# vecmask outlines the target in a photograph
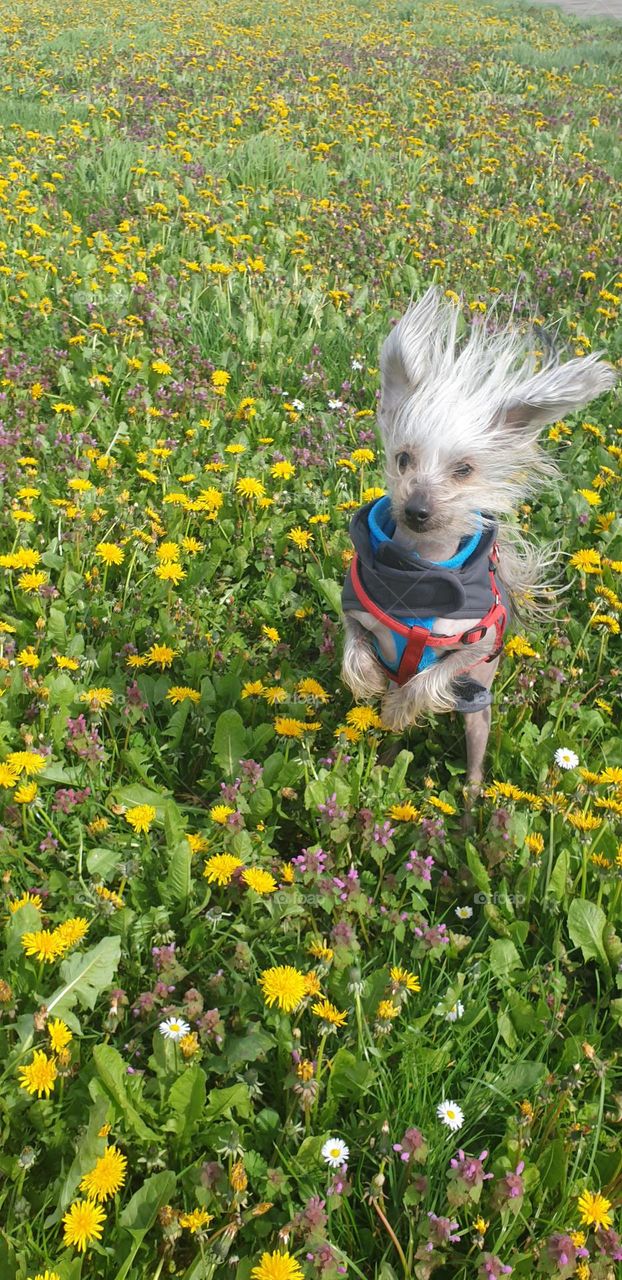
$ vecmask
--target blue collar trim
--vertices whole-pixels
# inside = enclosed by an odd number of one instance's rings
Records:
[[[368,528],[373,552],[375,553],[381,543],[391,541],[396,529],[395,521],[391,518],[390,503],[390,498],[386,496],[376,501],[368,514]],[[478,546],[482,534],[481,523],[481,513],[477,512],[481,527],[473,535],[462,539],[455,555],[448,560],[440,562],[432,562],[442,567],[451,569],[460,568]],[[411,554],[419,558],[417,552],[412,550]]]

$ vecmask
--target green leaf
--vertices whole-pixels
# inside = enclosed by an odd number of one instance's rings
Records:
[[[89,1119],[86,1132],[80,1139],[75,1156],[62,1185],[54,1212],[45,1222],[46,1229],[57,1222],[73,1199],[77,1188],[84,1175],[93,1168],[97,1160],[104,1152],[106,1145],[106,1139],[99,1136],[102,1126],[106,1121],[109,1104],[105,1098],[98,1098],[90,1109]]]
[[[597,904],[585,899],[574,898],[570,906],[567,921],[569,935],[574,945],[581,948],[584,960],[596,959],[608,975],[610,972],[610,965],[605,949],[603,935],[607,920],[604,912]]]
[[[341,604],[342,585],[331,578],[319,578],[310,574],[308,575],[321,596],[324,598],[336,616],[341,616],[342,609]]]
[[[213,755],[216,762],[227,776],[232,777],[246,749],[246,733],[242,719],[238,712],[232,708],[222,712],[216,722],[213,741]]]
[[[473,844],[468,839],[465,843],[467,863],[474,881],[478,889],[490,899],[492,893],[490,879],[488,873]]]
[[[64,961],[60,968],[60,975],[63,980],[64,985],[55,992],[47,1003],[48,1017],[53,1011],[56,1017],[61,1016],[61,1009],[72,1008],[76,1001],[83,1007],[93,1009],[100,994],[111,985],[119,964],[121,943],[120,938],[111,936],[104,939],[95,946],[83,954],[75,954]]]
[[[567,890],[570,859],[570,855],[569,850],[563,849],[557,858],[551,874],[548,886],[548,891],[559,903],[565,897]]]
[[[176,1184],[175,1174],[167,1169],[149,1177],[126,1205],[119,1216],[119,1225],[130,1233],[133,1238],[132,1246],[116,1275],[115,1280],[125,1280],[128,1274],[134,1258],[145,1236],[154,1224],[159,1209],[173,1198]]]
[[[175,1080],[168,1097],[168,1105],[172,1113],[164,1127],[174,1132],[183,1144],[189,1139],[198,1120],[204,1111],[207,1079],[205,1072],[197,1065],[193,1065]]]
[[[96,847],[88,851],[86,859],[86,865],[88,870],[91,875],[100,877],[105,880],[116,868],[123,855],[122,851],[118,850],[101,847]]]
[[[204,1113],[204,1119],[210,1123],[220,1119],[234,1110],[245,1119],[251,1115],[250,1095],[247,1085],[241,1082],[225,1088],[210,1090],[207,1106]]]
[[[493,1080],[496,1090],[504,1094],[527,1094],[536,1089],[543,1081],[547,1073],[546,1064],[539,1061],[523,1060],[517,1062],[507,1063]]]
[[[363,1092],[372,1072],[370,1065],[357,1059],[353,1053],[344,1048],[340,1048],[334,1056],[330,1072],[327,1089],[327,1100],[353,1098]]]
[[[514,968],[520,967],[521,963],[520,957],[514,943],[508,938],[499,938],[492,943],[490,949],[490,966],[492,975],[499,979],[507,978]]]
[[[183,839],[175,846],[170,855],[166,880],[160,886],[160,895],[163,903],[168,906],[186,908],[192,887],[192,853],[187,840]]]
[[[499,1010],[497,1014],[497,1025],[499,1033],[505,1043],[512,1051],[516,1049],[518,1042],[512,1021],[506,1010]]]
[[[120,1053],[112,1045],[100,1044],[93,1048],[93,1059],[97,1074],[105,1092],[125,1120],[127,1127],[139,1137],[149,1141],[156,1141],[156,1135],[145,1123],[130,1098],[127,1087],[127,1066]]]
[[[244,1033],[238,1037],[227,1037],[223,1055],[230,1068],[235,1070],[250,1062],[265,1057],[268,1052],[276,1043],[275,1038],[258,1023],[249,1023]]]
[[[539,1159],[538,1164],[541,1185],[546,1190],[552,1190],[566,1181],[568,1155],[563,1140],[559,1138],[555,1138],[548,1142]]]

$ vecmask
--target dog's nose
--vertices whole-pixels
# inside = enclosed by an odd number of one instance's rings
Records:
[[[405,515],[408,522],[421,526],[425,524],[429,518],[430,514],[429,506],[424,498],[420,497],[418,498],[411,498],[405,506]]]

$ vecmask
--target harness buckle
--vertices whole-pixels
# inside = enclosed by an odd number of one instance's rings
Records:
[[[476,643],[484,637],[489,629],[487,625],[480,624],[462,633],[459,641],[463,644],[472,644]]]

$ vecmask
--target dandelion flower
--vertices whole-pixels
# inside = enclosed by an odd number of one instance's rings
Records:
[[[391,980],[395,985],[404,987],[407,991],[414,992],[419,992],[421,989],[420,979],[415,975],[411,973],[407,970],[397,966],[393,966],[390,971],[390,976]]]
[[[187,576],[185,571],[177,561],[165,561],[158,565],[154,572],[156,577],[162,581],[171,582],[176,586]]]
[[[112,705],[114,701],[114,694],[112,689],[108,687],[97,687],[87,691],[81,695],[81,701],[87,703],[92,710],[104,709]]]
[[[146,656],[150,665],[156,665],[163,669],[170,667],[174,658],[177,656],[177,651],[169,646],[162,644],[153,644],[147,652]]]
[[[194,1209],[192,1212],[180,1215],[178,1220],[181,1227],[190,1230],[193,1234],[198,1231],[206,1229],[212,1221],[214,1216],[201,1209]]]
[[[256,498],[261,498],[265,496],[265,488],[262,482],[252,477],[246,477],[238,480],[236,487],[236,493],[243,497],[251,499]]]
[[[329,1138],[324,1144],[321,1150],[322,1157],[329,1166],[333,1168],[338,1168],[348,1161],[349,1155],[349,1149],[343,1140],[336,1138]]]
[[[137,834],[144,833],[148,833],[156,817],[156,810],[154,806],[145,804],[133,807],[126,812],[124,816],[126,821],[133,829]]]
[[[85,1252],[89,1244],[101,1238],[105,1214],[101,1207],[88,1198],[74,1202],[63,1218],[64,1234],[64,1245],[69,1246],[73,1245],[80,1251]]]
[[[416,822],[421,816],[420,812],[411,802],[406,802],[399,804],[394,804],[389,810],[389,818],[394,821],[409,822]]]
[[[461,1128],[464,1122],[464,1114],[459,1105],[452,1101],[443,1101],[437,1108],[436,1114],[443,1124],[453,1132]]]
[[[287,1013],[291,1012],[299,1005],[305,994],[305,975],[292,966],[277,966],[263,971],[259,981],[267,1005],[271,1007],[276,1003],[281,1010]]]
[[[233,807],[223,804],[213,805],[209,812],[209,817],[215,822],[221,825],[226,825],[229,818],[235,811]]]
[[[168,362],[162,359],[157,359],[151,362],[151,369],[157,374],[164,376],[171,375],[172,373],[172,368]]]
[[[608,1229],[611,1225],[613,1219],[609,1211],[612,1203],[599,1193],[592,1193],[586,1190],[581,1195],[578,1200],[578,1206],[582,1224],[586,1226],[593,1226],[598,1229]]]
[[[103,1202],[107,1199],[115,1196],[126,1180],[127,1160],[126,1156],[114,1145],[107,1148],[103,1155],[98,1159],[93,1170],[84,1176],[80,1184],[80,1190],[85,1192],[88,1198]]]
[[[9,911],[12,915],[24,905],[33,905],[37,910],[41,910],[43,903],[41,897],[37,894],[30,893],[29,891],[25,891],[19,898],[9,900],[8,905]]]
[[[230,854],[223,853],[214,855],[205,863],[204,874],[209,883],[215,883],[222,886],[229,884],[236,870],[243,865],[240,859]]]
[[[369,729],[378,729],[382,728],[382,722],[380,716],[373,708],[365,706],[361,706],[353,708],[347,712],[346,717],[347,724],[353,728],[362,731]]]
[[[277,882],[271,874],[262,868],[249,868],[242,873],[242,878],[248,887],[260,895],[264,895],[272,893],[277,889]]]
[[[74,945],[85,937],[88,931],[89,925],[89,921],[83,917],[71,917],[56,927],[54,932],[62,948],[66,949]]]
[[[5,763],[10,769],[18,774],[24,772],[27,776],[36,775],[46,767],[47,762],[46,757],[36,752],[26,750],[10,752],[6,758]]]
[[[124,562],[125,555],[124,551],[114,543],[104,542],[99,542],[96,547],[96,555],[104,562],[106,566],[113,565],[120,565]]]
[[[340,1027],[344,1025],[347,1020],[347,1013],[339,1010],[328,999],[324,998],[312,1006],[312,1012],[324,1022],[335,1027]]]
[[[73,1037],[71,1032],[67,1025],[60,1019],[47,1021],[46,1029],[50,1039],[50,1044],[51,1048],[54,1053],[59,1053],[71,1043]]]
[[[25,804],[30,803],[36,798],[38,790],[37,785],[34,781],[26,784],[23,784],[16,789],[14,796],[14,800],[19,804]]]
[[[55,931],[39,930],[40,931],[22,933],[21,942],[26,955],[35,957],[40,963],[53,963],[63,952],[65,948]]]
[[[579,762],[578,756],[570,749],[566,747],[560,747],[555,751],[554,758],[556,764],[563,769],[568,770],[575,768]]]
[[[312,678],[305,678],[298,682],[297,690],[301,698],[308,698],[323,703],[329,701],[329,695],[320,683]]]
[[[189,1024],[182,1019],[172,1016],[159,1024],[159,1029],[164,1038],[175,1041],[179,1041],[188,1035],[191,1029]]]
[[[279,716],[274,720],[274,726],[276,733],[280,736],[293,738],[297,739],[301,738],[309,727],[308,724],[295,718]]]
[[[19,1068],[20,1086],[33,1096],[36,1092],[38,1099],[44,1095],[48,1098],[53,1089],[58,1073],[54,1059],[49,1057],[41,1050],[35,1050],[30,1064]]]
[[[16,786],[18,779],[16,772],[5,763],[1,763],[0,766],[0,787],[8,789]]]
[[[189,701],[196,703],[200,701],[201,697],[201,693],[189,687],[183,686],[172,686],[166,695],[166,699],[176,705],[185,701]]]
[[[282,1253],[278,1252],[268,1253],[262,1253],[261,1262],[251,1270],[251,1280],[304,1280],[304,1274],[299,1264],[294,1257],[287,1252]]]
[[[301,550],[307,550],[314,536],[308,531],[307,531],[298,526],[290,530],[287,536],[290,541]]]

